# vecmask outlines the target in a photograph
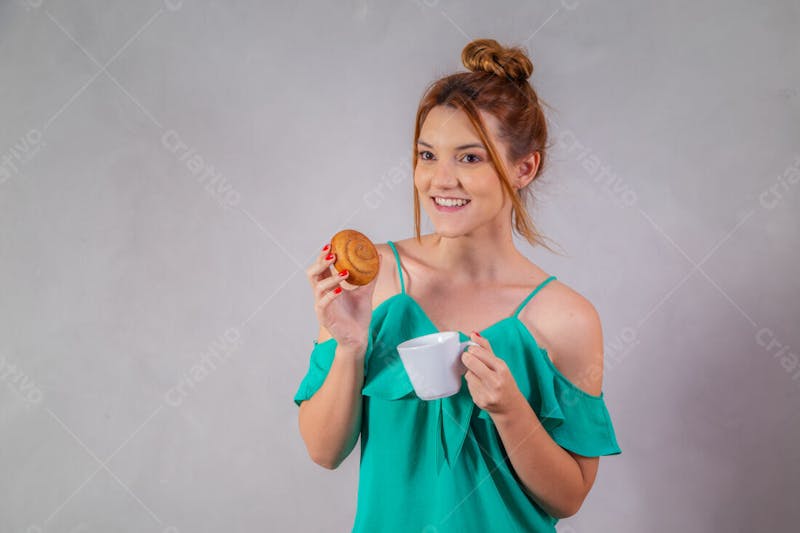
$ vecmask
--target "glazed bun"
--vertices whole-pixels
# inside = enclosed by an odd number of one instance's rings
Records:
[[[377,249],[371,241],[363,234],[353,229],[345,229],[335,234],[331,239],[331,248],[330,252],[335,254],[336,258],[332,266],[337,272],[346,269],[350,272],[345,281],[352,285],[360,286],[365,285],[374,279],[379,270],[379,258]]]
[[[518,82],[525,82],[533,72],[533,65],[524,49],[517,47],[504,47],[495,40],[491,39],[476,39],[466,45],[462,52],[462,62],[467,69],[474,72],[488,72]]]

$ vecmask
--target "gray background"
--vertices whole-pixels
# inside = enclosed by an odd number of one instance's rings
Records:
[[[0,532],[99,532],[350,531],[356,505],[358,447],[336,472],[311,463],[299,434],[293,395],[306,370],[317,325],[304,269],[335,230],[353,226],[380,242],[411,237],[413,230],[410,161],[413,114],[427,83],[460,68],[460,50],[472,38],[489,37],[528,48],[535,66],[533,84],[548,104],[553,146],[549,167],[538,185],[534,221],[568,253],[564,258],[516,241],[531,259],[591,300],[602,316],[606,349],[604,389],[623,455],[602,459],[596,484],[579,514],[558,524],[561,532],[744,532],[794,529],[800,517],[800,421],[798,234],[800,146],[800,10],[796,1],[737,2],[465,2],[437,1],[309,3],[14,0],[0,3],[0,517]]]

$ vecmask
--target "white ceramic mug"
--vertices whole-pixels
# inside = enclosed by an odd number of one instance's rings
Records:
[[[471,340],[459,342],[459,332],[453,331],[444,331],[413,338],[398,345],[397,350],[417,396],[424,400],[432,400],[453,395],[459,392],[466,369],[461,360],[461,354],[469,345],[479,345]]]

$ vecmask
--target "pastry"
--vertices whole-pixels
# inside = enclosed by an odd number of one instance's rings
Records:
[[[374,279],[379,270],[379,258],[377,249],[367,236],[357,231],[349,228],[338,232],[331,239],[331,253],[335,254],[336,258],[332,266],[337,272],[347,269],[349,274],[345,281],[352,285],[360,286],[365,285]]]

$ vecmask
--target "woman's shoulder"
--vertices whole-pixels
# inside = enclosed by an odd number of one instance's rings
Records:
[[[372,309],[375,309],[387,299],[401,292],[401,288],[396,260],[393,252],[388,242],[374,244],[380,256],[380,264],[375,288],[372,300]]]
[[[388,241],[374,244],[381,257],[381,261],[375,293],[373,297],[373,309],[389,298],[403,291],[400,276],[402,271],[407,291],[409,274],[406,268],[408,264],[414,265],[419,264],[423,256],[421,251],[422,247],[415,237],[391,241],[400,257],[399,266],[394,251]],[[427,235],[421,236],[423,244],[427,241]]]
[[[556,277],[539,290],[534,298],[521,310],[519,318],[524,322],[529,322],[537,329],[544,330],[548,337],[562,337],[558,334],[566,332],[578,325],[577,322],[584,324],[598,317],[597,311],[589,299]],[[542,280],[540,284],[550,278],[550,274],[541,270],[535,279]]]
[[[599,394],[602,386],[603,344],[602,329],[599,314],[589,299],[559,279],[554,279],[542,290],[521,310],[519,318],[533,333],[539,345],[546,350],[552,362],[561,373],[580,388],[591,394]]]
[[[425,235],[421,235],[418,241],[415,236],[396,240],[391,240],[400,255],[403,261],[410,260],[418,260],[422,255],[433,234],[429,234]],[[387,242],[386,245],[386,250],[393,255],[393,253]]]

